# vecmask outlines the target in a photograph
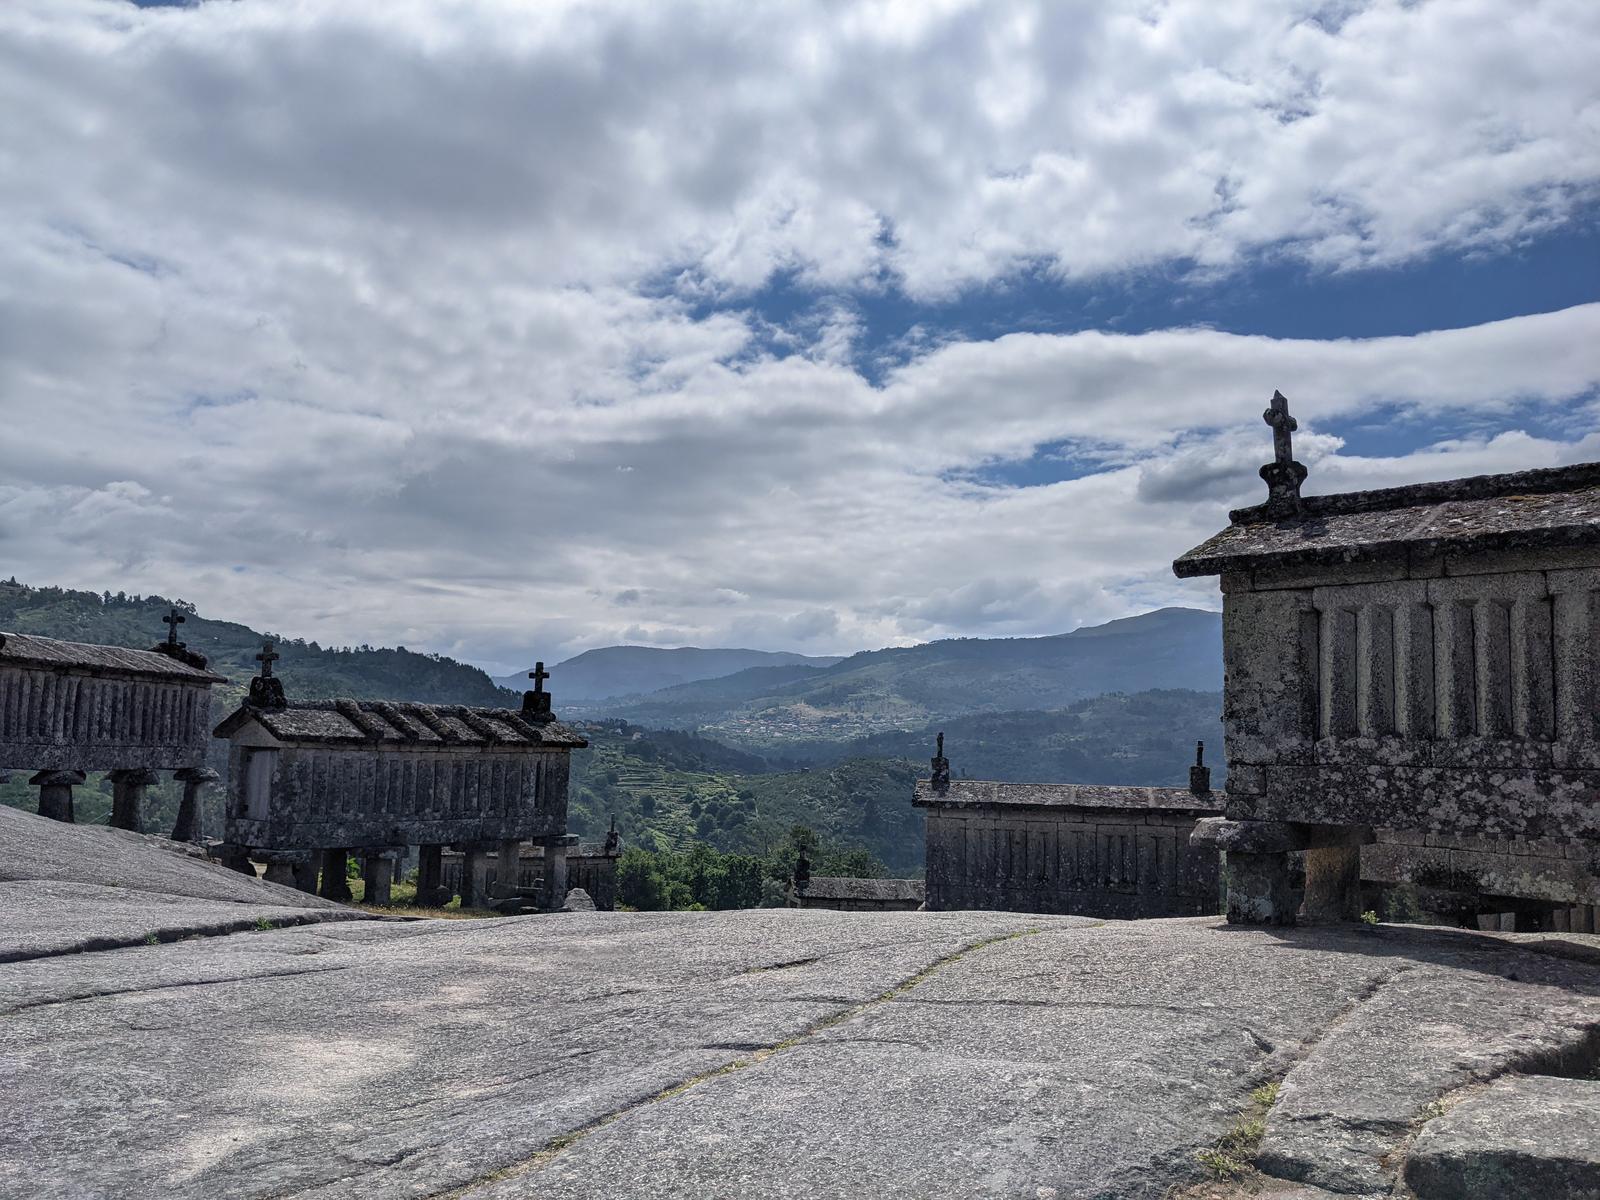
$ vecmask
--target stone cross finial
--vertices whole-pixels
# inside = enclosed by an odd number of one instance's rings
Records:
[[[186,621],[185,616],[174,606],[165,617],[161,618],[163,622],[169,626],[167,641],[168,646],[178,647],[182,645],[178,639],[178,626]]]
[[[1275,390],[1268,409],[1263,413],[1263,419],[1274,431],[1275,461],[1260,468],[1260,475],[1270,488],[1266,507],[1270,515],[1286,516],[1298,513],[1301,509],[1300,486],[1307,474],[1307,468],[1293,459],[1292,434],[1299,426],[1288,410],[1288,399]]]
[[[930,783],[933,790],[942,793],[948,791],[950,780],[950,764],[944,753],[944,734],[942,730],[937,736],[936,745],[936,754],[932,760]]]
[[[550,673],[545,669],[543,661],[538,661],[534,670],[528,673],[534,684],[534,689],[523,693],[523,715],[525,719],[547,722],[553,719],[551,695],[544,690],[544,682],[550,678]]]
[[[1211,791],[1210,777],[1210,769],[1204,765],[1204,741],[1197,742],[1195,763],[1190,769],[1190,780],[1189,785],[1191,792],[1201,796]]]
[[[247,703],[260,708],[283,708],[288,704],[282,681],[273,676],[272,664],[280,658],[271,640],[263,643],[262,651],[255,656],[261,667],[260,674],[250,681]]]

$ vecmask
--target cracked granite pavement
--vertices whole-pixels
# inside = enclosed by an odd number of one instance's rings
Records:
[[[1282,1079],[1262,1152],[1273,1173],[1347,1195],[1388,1190],[1418,1124],[1442,1095],[1517,1068],[1581,1059],[1600,1030],[1600,968],[1487,936],[1412,929],[1243,930],[1206,919],[1114,923],[1002,913],[868,914],[767,910],[735,913],[569,914],[480,921],[348,921],[39,956],[0,965],[0,1197],[281,1197],[960,1196],[1157,1197],[1200,1176],[1194,1153],[1222,1138],[1260,1082]],[[139,936],[137,877],[124,881],[123,934]],[[171,890],[153,894],[147,921],[171,924]],[[65,906],[57,942],[68,947],[83,909]]]

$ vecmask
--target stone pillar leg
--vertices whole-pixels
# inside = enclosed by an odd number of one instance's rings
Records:
[[[1291,887],[1289,857],[1285,852],[1246,853],[1230,850],[1226,853],[1225,868],[1227,883],[1227,919],[1230,924],[1294,925],[1296,916],[1296,898]]]
[[[181,842],[200,842],[204,840],[203,790],[209,784],[220,780],[220,775],[211,769],[188,767],[174,772],[174,779],[183,784],[183,793],[176,821],[170,839]]]
[[[318,855],[314,851],[311,857],[305,862],[295,864],[293,868],[294,888],[308,894],[316,894],[318,877]]]
[[[295,864],[284,861],[269,861],[266,866],[264,877],[267,882],[290,887],[295,886]]]
[[[564,903],[568,887],[568,870],[567,857],[569,840],[565,835],[543,839],[544,861],[544,907],[552,911],[560,909]]]
[[[363,876],[366,883],[364,903],[379,906],[390,906],[392,897],[391,889],[395,858],[388,854],[366,855],[363,861]]]
[[[496,856],[496,880],[495,895],[499,898],[506,898],[516,895],[521,881],[521,841],[517,839],[505,839],[500,842]]]
[[[341,848],[333,848],[322,851],[322,865],[320,893],[323,897],[342,902],[348,902],[353,898],[348,884],[346,869],[348,850]]]
[[[152,770],[132,768],[114,770],[108,774],[113,783],[113,810],[110,824],[114,827],[138,833],[144,832],[142,818],[144,794],[147,787],[159,781],[159,777]]]
[[[481,907],[487,898],[485,885],[486,853],[482,846],[470,845],[463,848],[462,873],[460,892],[462,908],[470,908]]]
[[[1327,923],[1358,920],[1361,914],[1360,873],[1360,846],[1351,845],[1308,849],[1304,851],[1305,891],[1300,920],[1305,923]]]
[[[448,897],[440,898],[438,894],[442,886],[442,845],[420,845],[416,900],[416,904],[425,907],[440,905],[448,901]]]
[[[75,822],[73,795],[73,787],[85,783],[85,772],[72,770],[40,771],[30,779],[29,783],[40,788],[38,811],[40,816],[67,823]]]

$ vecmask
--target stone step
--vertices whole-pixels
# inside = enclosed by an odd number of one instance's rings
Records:
[[[1419,1200],[1503,1200],[1508,1197],[1538,1197],[1542,1200],[1595,1200],[1600,1197],[1600,1080],[1508,1075],[1424,1125],[1407,1159],[1403,1178]]]

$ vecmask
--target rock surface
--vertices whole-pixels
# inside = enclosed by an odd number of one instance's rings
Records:
[[[38,957],[0,967],[0,1091],[10,1102],[0,1129],[0,1197],[450,1197],[492,1200],[523,1196],[1158,1197],[1203,1177],[1194,1155],[1227,1135],[1261,1082],[1284,1079],[1265,1137],[1281,1172],[1342,1195],[1393,1182],[1414,1127],[1462,1082],[1583,1055],[1600,1023],[1600,966],[1535,953],[1491,936],[1428,931],[1232,929],[1210,918],[1120,923],[999,913],[848,913],[789,909],[725,913],[544,915],[481,921],[355,921]],[[62,897],[31,909],[29,936],[70,945],[96,917]],[[219,916],[273,912],[275,888],[251,902],[201,897]],[[182,896],[144,902],[145,921]]]
[[[1420,1200],[1495,1200],[1511,1196],[1536,1196],[1544,1200],[1600,1200],[1600,1081],[1531,1076],[1504,1078],[1425,1125],[1407,1160],[1404,1179]]]

